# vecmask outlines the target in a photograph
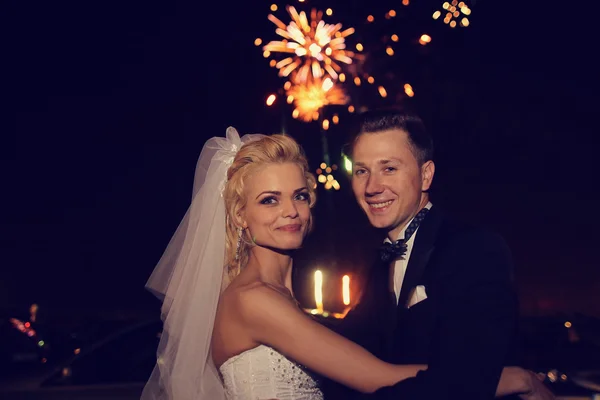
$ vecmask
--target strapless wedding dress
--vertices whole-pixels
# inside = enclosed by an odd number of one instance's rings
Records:
[[[316,380],[310,376],[306,369],[298,364],[293,362],[268,346],[261,345],[231,358],[221,365],[219,369],[223,379],[226,396],[228,400],[265,400],[269,399],[288,400],[323,400],[323,395]]]

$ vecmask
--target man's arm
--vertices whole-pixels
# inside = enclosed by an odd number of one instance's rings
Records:
[[[389,319],[389,313],[396,311],[384,309],[386,285],[384,273],[384,269],[374,264],[364,278],[363,292],[359,303],[337,325],[327,326],[337,333],[358,344],[372,353],[381,358],[384,319]],[[321,382],[321,388],[326,398],[336,399],[355,400],[373,398],[373,394],[364,394],[344,386],[336,382],[322,377]]]
[[[516,322],[516,298],[511,280],[512,264],[510,253],[504,241],[498,236],[478,231],[466,233],[453,239],[451,244],[441,249],[440,257],[448,274],[440,277],[438,294],[435,300],[439,309],[439,318],[432,342],[428,371],[421,372],[414,378],[403,381],[392,387],[382,389],[376,393],[385,399],[437,400],[450,399],[484,400],[493,399],[500,377]]]
[[[366,281],[360,301],[337,325],[328,326],[334,331],[350,340],[355,342],[369,351],[380,356],[383,335],[386,325],[390,323],[390,316],[396,312],[396,305],[394,296],[388,287],[389,272],[383,266],[375,265],[370,268],[369,274],[365,278]]]

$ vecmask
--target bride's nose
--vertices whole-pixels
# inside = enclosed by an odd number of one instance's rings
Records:
[[[292,200],[291,199],[283,202],[282,207],[282,216],[286,218],[296,218],[298,215],[298,211],[296,203]]]

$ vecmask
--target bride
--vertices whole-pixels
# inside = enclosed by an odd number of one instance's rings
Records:
[[[413,376],[427,365],[395,365],[383,362],[361,347],[327,329],[302,311],[295,299],[291,281],[294,250],[300,248],[311,227],[311,207],[315,204],[314,180],[300,146],[288,136],[245,135],[241,140],[234,128],[228,128],[225,138],[213,138],[206,142],[197,165],[191,206],[148,282],[148,287],[163,300],[162,313],[164,328],[158,350],[157,364],[142,394],[142,400],[223,400],[269,399],[290,400],[314,400],[324,398],[313,372],[365,393],[370,393]],[[536,384],[528,372],[516,367],[504,368],[497,395],[519,394],[528,399],[551,398],[532,395]]]

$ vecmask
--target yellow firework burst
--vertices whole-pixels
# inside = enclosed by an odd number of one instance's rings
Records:
[[[323,12],[312,8],[309,19],[304,11],[298,13],[294,6],[287,6],[287,10],[291,20],[287,25],[272,14],[268,14],[268,19],[276,25],[276,32],[283,40],[269,42],[263,48],[265,57],[269,57],[273,52],[288,56],[280,60],[276,64],[280,76],[289,77],[295,84],[306,83],[311,79],[324,79],[328,76],[333,80],[337,79],[339,73],[343,70],[340,64],[351,64],[355,55],[353,52],[346,50],[346,38],[354,32],[354,28],[349,28],[342,31],[342,23],[328,24],[323,21]]]
[[[286,84],[286,93],[288,101],[294,103],[295,108],[292,114],[294,118],[298,118],[306,122],[319,119],[319,110],[328,105],[343,105],[348,103],[349,99],[343,90],[335,84],[329,76],[322,80],[320,79],[310,80],[304,83]]]
[[[470,22],[468,18],[471,14],[471,10],[465,2],[456,0],[452,0],[451,2],[444,2],[441,7],[446,11],[435,11],[432,17],[437,20],[443,15],[444,15],[443,23],[448,24],[451,28],[455,28],[458,25],[462,27],[466,27],[469,26]]]

